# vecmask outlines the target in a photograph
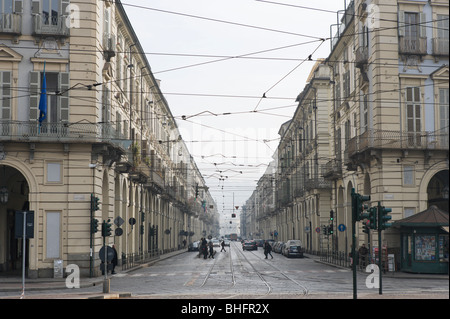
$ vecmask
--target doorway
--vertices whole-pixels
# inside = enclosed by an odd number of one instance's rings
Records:
[[[7,196],[3,198],[0,204],[0,275],[14,276],[21,273],[23,257],[25,257],[26,269],[28,269],[28,255],[29,257],[28,240],[26,243],[26,255],[24,256],[22,251],[23,243],[21,238],[15,238],[15,212],[21,210],[29,210],[29,188],[28,183],[20,171],[12,167],[5,165],[0,165],[0,188],[7,191]]]

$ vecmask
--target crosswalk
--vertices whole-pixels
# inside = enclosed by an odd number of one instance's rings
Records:
[[[129,277],[133,278],[146,277],[152,277],[163,276],[167,277],[180,276],[187,276],[202,275],[206,276],[208,274],[205,272],[175,272],[161,273],[143,272],[141,273],[120,273],[113,275],[114,278],[118,278]],[[313,274],[326,273],[330,274],[337,273],[345,273],[350,272],[350,270],[344,269],[336,269],[334,270],[292,270],[282,272],[288,274]],[[218,271],[216,272],[212,272],[211,275],[228,275],[232,274],[228,271]],[[278,271],[260,271],[261,274],[271,275],[281,273]]]

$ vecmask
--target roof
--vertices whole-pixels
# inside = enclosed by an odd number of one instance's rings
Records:
[[[444,211],[440,209],[437,206],[433,205],[427,209],[419,213],[403,219],[397,221],[393,223],[393,226],[396,227],[404,226],[409,227],[419,226],[424,227],[436,227],[449,226],[449,213]]]

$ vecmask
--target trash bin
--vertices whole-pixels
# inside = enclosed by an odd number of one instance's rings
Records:
[[[57,260],[54,260],[54,278],[63,278],[63,260],[59,259],[55,259]]]

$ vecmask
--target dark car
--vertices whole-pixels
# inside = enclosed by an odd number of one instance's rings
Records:
[[[243,250],[256,250],[258,249],[257,244],[255,241],[247,241],[243,243]]]
[[[264,240],[260,239],[256,239],[255,241],[258,247],[263,247],[264,243]]]
[[[200,241],[195,241],[197,242],[190,243],[188,246],[188,251],[199,251]]]

